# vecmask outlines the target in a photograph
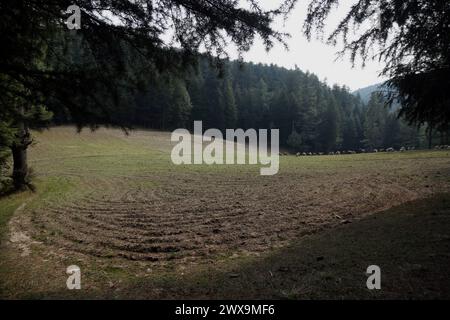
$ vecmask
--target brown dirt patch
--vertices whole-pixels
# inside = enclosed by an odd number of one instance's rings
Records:
[[[134,178],[131,184],[121,179],[111,179],[106,183],[97,179],[85,184],[93,190],[77,200],[48,205],[33,212],[28,223],[24,219],[24,228],[35,238],[67,256],[74,252],[96,257],[146,261],[156,264],[195,262],[233,253],[254,254],[287,245],[295,239],[362,218],[367,215],[420,197],[431,192],[425,187],[409,185],[403,181],[394,181],[388,176],[360,172],[329,175],[325,172],[303,177],[284,175],[264,179],[250,175],[245,176],[219,176],[212,174],[160,177],[153,177],[160,181],[162,187],[149,190],[140,189],[135,183],[145,179]]]

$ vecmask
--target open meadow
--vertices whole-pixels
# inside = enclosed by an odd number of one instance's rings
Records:
[[[450,255],[450,151],[420,151],[308,157],[281,156],[279,173],[273,176],[260,176],[260,165],[190,165],[174,166],[169,158],[172,148],[170,133],[138,130],[126,135],[119,129],[84,130],[78,135],[73,127],[58,127],[35,134],[36,142],[28,152],[37,190],[0,198],[0,297],[5,298],[298,298],[450,298],[450,279],[447,275]],[[380,265],[383,275],[383,288],[374,292],[366,289],[366,267],[372,264]],[[66,268],[71,265],[81,266],[82,290],[66,290]]]

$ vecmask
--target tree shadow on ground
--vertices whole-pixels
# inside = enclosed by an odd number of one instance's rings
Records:
[[[413,201],[349,224],[314,235],[264,258],[238,259],[220,270],[210,267],[197,274],[165,283],[152,283],[140,282],[124,291],[125,296],[146,298],[215,299],[395,299],[450,299],[450,278],[447,273],[450,262],[450,195],[439,195],[429,199]],[[369,265],[378,265],[381,269],[381,290],[368,290],[366,284],[367,276],[366,271]]]
[[[450,262],[450,194],[441,194],[428,199],[413,201],[347,224],[297,240],[289,247],[259,256],[231,258],[207,265],[192,266],[184,272],[176,271],[149,277],[135,277],[114,286],[101,285],[85,290],[70,291],[66,289],[48,292],[44,290],[20,297],[35,299],[61,298],[74,299],[154,299],[450,299],[450,278],[447,273]],[[381,269],[381,290],[368,290],[366,284],[367,276],[366,271],[369,265],[378,265]]]

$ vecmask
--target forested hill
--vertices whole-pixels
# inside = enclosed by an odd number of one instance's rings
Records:
[[[364,103],[367,104],[369,101],[371,97],[372,93],[373,93],[380,90],[382,88],[382,84],[380,82],[379,84],[375,84],[367,87],[361,88],[353,92],[354,95],[356,96],[360,95],[359,96]]]
[[[360,98],[362,102],[366,105],[369,104],[372,94],[376,93],[380,93],[382,95],[387,99],[388,97],[389,88],[383,83],[380,83],[359,89],[353,92],[354,95]],[[395,101],[389,106],[389,110],[394,113],[398,113],[400,106],[399,102]]]
[[[355,150],[361,148],[376,148],[399,147],[403,145],[416,146],[420,143],[417,130],[408,128],[385,110],[382,99],[374,98],[367,108],[360,98],[350,93],[348,88],[337,86],[330,87],[312,74],[303,72],[299,69],[291,70],[271,65],[231,62],[225,63],[220,78],[217,70],[209,65],[206,60],[202,60],[197,67],[183,76],[161,75],[140,95],[128,98],[128,111],[124,114],[113,115],[134,126],[166,130],[172,130],[176,128],[191,128],[194,120],[203,120],[203,128],[217,128],[223,130],[227,128],[280,128],[280,144],[289,147],[294,151],[314,152],[325,152],[339,150]],[[58,123],[65,120],[58,114],[55,119]]]

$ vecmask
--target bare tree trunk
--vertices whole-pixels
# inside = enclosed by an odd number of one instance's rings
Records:
[[[27,148],[32,142],[30,134],[27,126],[24,120],[20,119],[17,123],[18,132],[16,134],[15,140],[11,148],[13,159],[13,173],[12,175],[14,187],[18,190],[23,189],[28,185],[27,176],[28,176],[27,153]],[[24,107],[20,107],[18,111],[20,115],[24,115]]]
[[[19,190],[24,188],[27,184],[28,167],[27,164],[27,151],[26,147],[18,146],[14,145],[11,149],[12,149],[13,163],[13,172],[12,176],[15,189]]]

